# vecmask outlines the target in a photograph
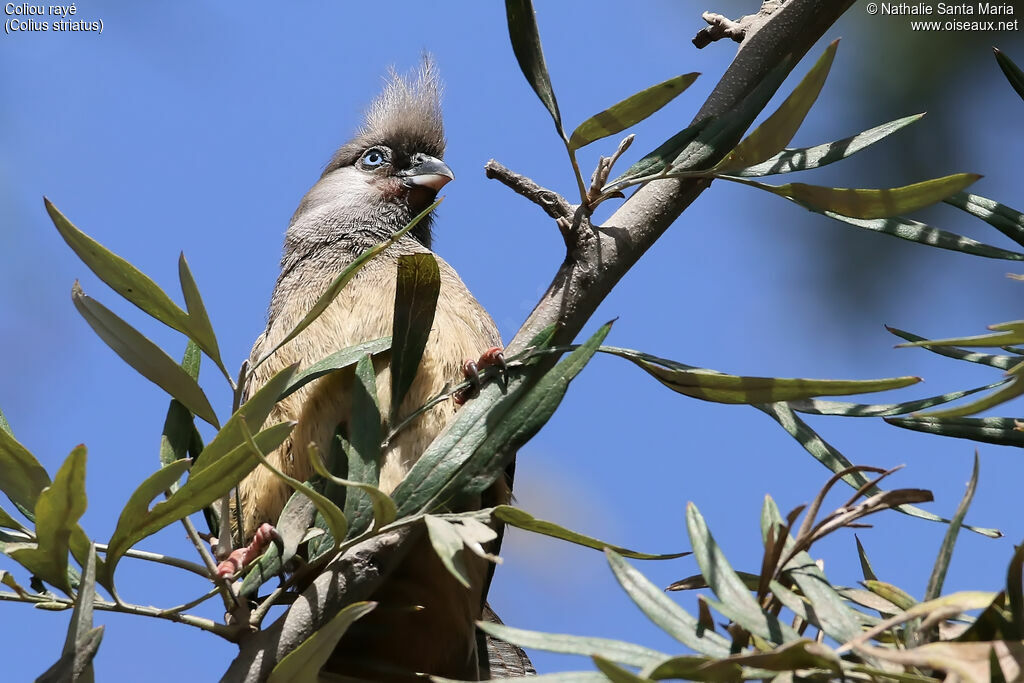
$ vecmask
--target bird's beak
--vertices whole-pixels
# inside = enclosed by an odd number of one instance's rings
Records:
[[[410,188],[415,187],[427,188],[436,193],[446,184],[455,178],[450,168],[442,161],[435,157],[423,154],[418,154],[413,157],[411,166],[395,175],[402,178],[405,185]]]

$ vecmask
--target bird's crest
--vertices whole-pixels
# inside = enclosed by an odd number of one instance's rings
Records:
[[[441,82],[432,58],[426,54],[419,68],[405,78],[391,67],[384,89],[374,100],[366,111],[363,122],[354,138],[339,149],[327,166],[325,174],[339,167],[353,163],[362,151],[376,144],[385,144],[391,147],[418,151],[440,158],[446,149],[440,102]]]

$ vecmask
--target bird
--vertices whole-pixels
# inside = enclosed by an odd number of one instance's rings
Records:
[[[323,313],[313,323],[258,366],[254,363],[282,341],[341,271],[366,250],[389,239],[436,199],[437,192],[455,177],[443,159],[446,142],[441,110],[441,83],[433,59],[426,55],[418,68],[406,76],[392,69],[381,92],[372,102],[354,136],[334,153],[319,179],[300,201],[286,231],[280,272],[270,300],[266,327],[251,350],[252,373],[245,392],[250,395],[282,369],[297,362],[300,370],[342,348],[391,335],[398,259],[405,254],[432,253],[432,215],[363,266]],[[490,571],[485,560],[466,553],[472,588],[466,589],[441,565],[425,534],[371,598],[379,605],[345,634],[327,666],[346,680],[411,681],[415,672],[476,681],[479,674],[475,622],[480,618]],[[396,415],[408,415],[462,376],[466,360],[502,346],[495,322],[448,263],[435,254],[441,278],[435,315],[419,369]],[[290,438],[268,456],[271,463],[300,481],[310,477],[309,444],[327,454],[338,430],[345,431],[355,373],[350,368],[322,377],[279,401],[266,422],[297,421]],[[386,494],[393,491],[427,447],[459,410],[457,401],[445,401],[430,409],[384,447],[378,485]],[[244,533],[251,534],[262,524],[275,522],[292,490],[286,483],[261,466],[237,485]],[[380,406],[390,405],[391,361],[385,352],[373,360]],[[494,502],[508,502],[508,485],[500,479],[485,496]]]

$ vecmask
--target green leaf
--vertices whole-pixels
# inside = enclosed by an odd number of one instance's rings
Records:
[[[511,377],[507,388],[501,389],[493,383],[484,387],[478,396],[462,407],[444,432],[433,441],[393,493],[400,517],[431,510],[431,505],[454,493],[471,493],[469,486],[463,484],[473,475],[473,488],[482,491],[489,486],[488,477],[497,477],[505,467],[500,455],[514,452],[517,442],[533,436],[529,429],[537,429],[559,402],[569,382],[582,368],[609,330],[607,324],[592,338],[586,351],[580,348],[553,368],[532,387],[523,377]],[[539,406],[541,411],[532,413]]]
[[[331,304],[342,290],[365,264],[390,247],[412,229],[440,204],[443,198],[439,198],[433,203],[414,217],[407,225],[398,231],[388,239],[366,250],[341,271],[314,303],[308,312],[285,337],[253,364],[250,371],[261,365],[279,349],[297,336],[318,318]]]
[[[866,580],[861,583],[871,592],[887,600],[902,610],[908,610],[919,604],[917,600],[898,587],[887,582],[876,580]]]
[[[1007,570],[1007,577],[1006,596],[1009,609],[1009,625],[1012,630],[1007,636],[1019,641],[1024,635],[1024,582],[1024,544],[1016,547],[1015,551]]]
[[[850,225],[924,245],[988,258],[1017,261],[1024,260],[1024,254],[989,245],[958,234],[942,230],[914,220],[898,217],[867,219],[852,218],[828,210],[820,211],[810,206],[805,206],[811,211]]]
[[[160,452],[160,464],[164,466],[187,457],[190,451],[197,455],[202,449],[201,438],[196,430],[192,415],[185,406],[175,399],[171,399],[166,416],[161,437]],[[192,379],[197,380],[201,359],[199,348],[193,341],[189,340],[181,366]],[[177,488],[176,483],[171,489]]]
[[[71,536],[86,508],[85,480],[86,450],[82,444],[73,449],[55,476],[53,483],[39,494],[35,507],[36,528],[35,532],[37,543],[34,547],[21,548],[10,551],[10,556],[35,575],[67,593],[72,592],[68,576],[68,558]]]
[[[69,625],[62,655],[71,657],[73,661],[83,659],[78,654],[79,649],[87,647],[90,641],[90,634],[93,629],[93,607],[95,599],[96,564],[96,552],[94,543],[90,545],[88,557],[80,583]],[[76,666],[76,681],[92,681],[94,677],[91,664],[91,654],[80,669]]]
[[[35,521],[32,511],[34,509],[40,493],[51,483],[48,473],[30,452],[14,438],[9,428],[0,429],[0,471],[3,475],[0,479],[0,488],[18,508],[27,513],[30,520]]]
[[[706,600],[710,605],[751,633],[776,644],[799,640],[799,636],[792,628],[781,622],[773,615],[762,610],[742,580],[731,567],[715,541],[697,508],[691,501],[687,506],[687,525],[694,556],[707,582],[720,601]]]
[[[828,646],[804,638],[769,651],[747,654],[737,654],[723,659],[713,659],[685,656],[673,658],[662,663],[648,674],[658,680],[666,678],[683,678],[696,681],[720,681],[724,683],[731,681],[766,678],[765,671],[795,671],[799,669],[822,669],[834,672],[837,678],[842,678],[841,660]]]
[[[378,603],[372,602],[357,602],[347,606],[339,612],[326,624],[314,632],[293,650],[280,660],[269,675],[268,683],[306,683],[318,680],[320,670],[328,660],[341,638],[353,623],[373,610]]]
[[[760,163],[770,158],[784,148],[793,138],[819,94],[827,77],[838,46],[838,39],[829,45],[817,62],[778,109],[735,148],[714,168],[718,170],[745,167]]]
[[[866,554],[866,552],[858,537],[855,534],[855,539],[858,552],[858,555],[863,575],[866,580],[877,580],[877,577]]]
[[[84,683],[93,680],[91,663],[100,645],[104,631],[104,626],[99,626],[82,635],[73,653],[65,654],[49,669],[36,679],[36,683],[65,683],[69,681],[80,681]],[[36,603],[37,607],[47,603]],[[60,605],[62,603],[50,603]]]
[[[468,569],[465,563],[465,554],[463,538],[454,530],[454,525],[443,519],[425,514],[424,519],[432,547],[444,566],[455,579],[467,589],[471,588],[471,580]]]
[[[949,524],[935,564],[931,573],[924,596],[925,602],[940,596],[955,544],[964,518],[976,491],[979,472],[979,458],[976,450],[972,474],[966,492]]]
[[[653,679],[640,676],[630,671],[599,655],[593,655],[592,658],[597,668],[613,683],[640,683],[651,682]]]
[[[699,73],[688,73],[667,80],[634,94],[584,121],[574,130],[569,140],[569,150],[576,150],[595,141],[620,132],[644,120],[659,110],[688,88],[698,78]]]
[[[666,654],[644,647],[626,642],[602,638],[594,638],[530,631],[488,622],[477,622],[477,627],[486,633],[499,639],[521,647],[538,649],[547,651],[588,656],[598,655],[610,660],[629,666],[644,667],[653,665],[667,658]]]
[[[942,345],[933,346],[926,338],[886,325],[887,330],[893,334],[911,342],[924,342],[920,344],[910,344],[914,346],[920,346],[936,354],[960,360],[986,365],[1007,371],[1021,362],[1020,357],[1008,355],[984,354]]]
[[[694,398],[723,403],[756,403],[797,400],[823,395],[846,395],[882,391],[905,387],[920,381],[918,377],[904,377],[873,380],[822,380],[735,376],[685,365],[632,350],[613,347],[601,347],[601,351],[627,359],[642,368],[672,390]]]
[[[492,510],[493,517],[511,526],[535,533],[567,541],[585,547],[601,550],[610,549],[620,555],[634,559],[647,560],[671,559],[686,556],[688,552],[661,555],[642,553],[617,546],[564,528],[551,522],[537,519],[524,510],[508,505],[499,505]]]
[[[936,410],[921,414],[921,417],[957,417],[974,414],[1009,401],[1024,393],[1024,382],[1022,378],[1024,374],[1024,363],[1008,372],[1012,375],[1010,382],[1004,383],[1001,388],[961,406]]]
[[[619,583],[636,605],[658,626],[671,636],[687,647],[712,657],[727,657],[731,649],[729,641],[714,631],[703,630],[696,619],[687,612],[613,550],[606,547],[605,552],[612,570]]]
[[[837,473],[852,467],[852,463],[841,453],[819,435],[797,415],[787,403],[758,404],[754,406],[774,419],[816,459],[833,472]],[[948,520],[912,505],[904,504],[893,508],[903,513],[930,521],[948,523]],[[853,472],[843,477],[843,480],[856,490],[870,482],[861,472]],[[963,525],[968,529],[985,536],[996,538],[1003,535],[996,529],[985,528]],[[875,495],[883,490],[875,486],[865,491],[865,495]],[[885,418],[887,422],[904,418]]]
[[[327,374],[353,366],[365,355],[376,355],[390,349],[392,337],[388,336],[348,347],[335,352],[297,373],[288,386],[278,398],[279,401],[290,395],[306,384]]]
[[[201,323],[194,320],[171,300],[153,281],[127,261],[110,251],[74,226],[48,199],[44,198],[46,209],[61,236],[89,269],[101,280],[126,299],[154,318],[191,338],[213,359],[220,358],[216,342],[211,329],[208,336]]]
[[[100,338],[123,360],[145,377],[179,401],[198,417],[219,428],[219,422],[205,394],[194,379],[177,363],[156,345],[101,304],[84,294],[76,281],[72,291],[72,297],[75,307]]]
[[[961,192],[944,199],[945,202],[983,220],[991,225],[1008,237],[1018,243],[1024,245],[1024,214],[991,199],[965,192]]]
[[[907,213],[929,206],[961,191],[982,177],[975,174],[962,173],[890,189],[870,189],[834,188],[796,183],[777,186],[734,178],[732,180],[764,190],[792,200],[816,212],[828,211],[852,218],[869,219],[884,218]]]
[[[1016,429],[1016,418],[1003,417],[969,418],[937,417],[901,417],[899,418],[885,418],[888,423],[905,429],[956,438],[962,438],[980,442],[1011,446],[1024,447],[1024,433]]]
[[[231,417],[201,452],[193,466],[191,476],[195,476],[206,468],[216,463],[219,459],[235,449],[245,441],[243,425],[251,432],[259,430],[268,417],[283,390],[289,384],[298,364],[293,364],[282,369],[248,399]]]
[[[390,496],[373,484],[336,477],[327,470],[322,460],[313,449],[311,449],[310,460],[315,471],[326,480],[337,485],[355,489],[365,494],[370,502],[374,520],[373,530],[375,531],[395,520],[397,516],[397,511],[395,503]]]
[[[847,138],[807,148],[784,149],[774,156],[760,163],[744,168],[729,170],[727,174],[740,177],[756,177],[808,170],[824,166],[849,157],[905,127],[921,119],[925,115],[921,113],[892,121]]]
[[[564,397],[570,383],[587,364],[610,331],[612,322],[604,325],[586,342],[558,363],[535,383],[499,422],[494,414],[484,417],[484,432],[477,446],[465,460],[465,465],[433,499],[432,505],[441,505],[453,496],[476,497],[488,489],[498,477],[503,476],[506,467],[516,451],[539,431],[550,418]],[[458,462],[464,459],[462,455],[455,457],[456,449],[446,455]]]
[[[260,557],[247,568],[244,580],[238,590],[239,596],[250,597],[267,581],[281,576],[283,566],[296,554],[298,547],[306,536],[317,510],[311,500],[299,491],[294,491],[284,506],[275,526],[281,538],[281,544],[271,543]]]
[[[106,557],[108,578],[113,576],[116,564],[126,551],[136,543],[169,525],[206,507],[226,494],[243,478],[259,464],[259,459],[248,443],[243,443],[197,472],[194,466],[187,482],[166,499],[154,505],[152,509],[129,516],[123,514],[109,542]],[[139,510],[149,503],[142,503],[151,494],[150,501],[162,492],[161,483],[166,489],[179,473],[172,470],[173,464],[148,478],[132,496],[128,503],[135,510]],[[262,451],[272,451],[287,439],[294,426],[294,422],[283,422],[270,426],[254,436],[254,441]]]
[[[344,539],[348,530],[348,522],[342,510],[329,499],[308,485],[286,474],[268,460],[259,444],[255,442],[251,433],[243,421],[240,425],[250,450],[257,456],[261,464],[294,489],[309,498],[324,519],[334,539]]]
[[[381,446],[383,434],[374,367],[370,356],[364,356],[357,365],[351,398],[350,430],[351,434],[348,458],[347,479],[375,486],[379,483],[379,473],[383,455]],[[351,534],[361,533],[367,528],[372,514],[378,518],[377,527],[381,524],[377,511],[383,513],[379,502],[374,502],[369,493],[357,488],[345,499],[345,511],[352,521]],[[388,515],[395,508],[389,497]],[[392,358],[392,383],[395,378],[393,353]]]
[[[1013,88],[1021,98],[1024,98],[1024,72],[1007,56],[997,48],[993,48],[994,55],[1000,68]]]
[[[999,347],[1015,344],[1024,343],[1024,321],[1011,321],[989,326],[989,329],[996,330],[993,334],[988,334],[932,340],[927,339],[898,345],[897,349],[916,346],[934,347],[947,346]],[[1014,366],[1019,365],[1021,359],[1016,359]]]
[[[531,0],[505,0],[508,30],[513,50],[522,72],[528,82],[551,115],[560,136],[565,138],[559,110],[545,62],[536,21],[535,13]]]
[[[896,404],[860,404],[810,399],[789,402],[790,407],[797,412],[819,415],[838,415],[846,417],[873,417],[899,415],[923,410],[933,406],[950,402],[969,395],[997,387],[1009,381],[1005,379],[984,386]]]
[[[436,259],[432,253],[419,253],[400,256],[398,260],[393,322],[393,331],[391,361],[391,393],[390,422],[397,422],[400,407],[410,388],[417,373],[432,328],[440,287],[440,273]]]
[[[180,252],[178,264],[180,285],[191,325],[198,333],[202,339],[207,340],[210,346],[210,357],[227,378],[230,379],[230,375],[222,362],[215,334],[197,285],[188,265],[183,252]]]

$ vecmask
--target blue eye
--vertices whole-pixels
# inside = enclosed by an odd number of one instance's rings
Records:
[[[364,153],[361,160],[362,166],[371,168],[380,166],[387,161],[384,151],[378,148],[371,148]]]

